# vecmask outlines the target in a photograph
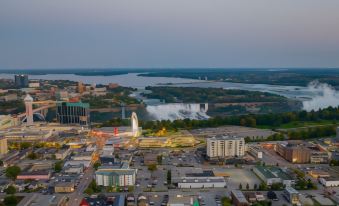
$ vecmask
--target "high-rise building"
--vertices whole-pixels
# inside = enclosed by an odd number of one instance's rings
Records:
[[[15,75],[15,86],[23,88],[21,87],[28,87],[29,83],[28,79],[28,75],[21,74],[19,75]]]
[[[28,93],[24,99],[26,111],[26,121],[28,126],[33,125],[33,110],[32,106],[33,102],[33,99]]]
[[[88,103],[76,102],[60,102],[62,103],[57,103],[57,110],[56,114],[58,122],[61,124],[74,124],[85,125],[89,125],[90,119],[89,105]]]
[[[82,94],[84,92],[86,88],[84,84],[82,84],[84,83],[80,81],[79,83],[78,81],[78,85],[77,89],[78,93]]]
[[[7,138],[3,137],[0,137],[0,155],[6,154],[8,151]]]
[[[221,135],[223,136],[216,136],[212,138],[208,138],[207,141],[207,156],[210,158],[222,158],[239,157],[244,156],[245,152],[245,142],[244,138],[241,138],[233,136],[225,136]]]

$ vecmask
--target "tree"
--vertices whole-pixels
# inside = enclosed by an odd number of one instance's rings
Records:
[[[58,173],[59,172],[61,172],[63,166],[63,162],[61,161],[59,161],[55,163],[54,167],[54,171]]]
[[[264,191],[262,190],[267,190],[267,185],[266,184],[262,182],[261,184],[260,182],[259,189],[259,190]]]
[[[38,157],[36,153],[32,152],[27,155],[28,158],[33,160],[36,159],[38,158],[36,157]]]
[[[26,149],[32,147],[32,144],[28,142],[21,142],[20,144],[20,148],[21,150]]]
[[[168,170],[167,173],[167,183],[170,184],[171,184],[171,179],[172,181],[171,175],[172,177],[171,172],[171,170]]]
[[[247,182],[246,186],[246,190],[249,190],[249,184]]]
[[[151,164],[148,166],[148,170],[152,171],[152,172],[156,170],[157,170],[157,165],[155,164]]]
[[[16,189],[13,185],[9,185],[5,190],[6,194],[15,194],[16,193]]]
[[[160,166],[162,163],[162,155],[158,155],[157,157],[157,161]]]
[[[19,202],[16,196],[12,195],[8,196],[7,195],[4,199],[3,203],[7,206],[16,206],[18,203]]]
[[[242,190],[242,184],[240,182],[239,186],[239,190]]]
[[[20,173],[21,172],[21,168],[17,166],[11,166],[7,168],[6,169],[5,174],[7,178],[9,178],[13,180],[13,182]]]
[[[99,162],[95,162],[93,166],[96,171],[101,165],[101,163]]]

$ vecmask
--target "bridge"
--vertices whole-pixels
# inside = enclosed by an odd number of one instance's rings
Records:
[[[47,101],[33,101],[33,99],[28,93],[24,100],[26,109],[26,112],[24,113],[19,114],[17,117],[18,122],[22,123],[26,121],[28,126],[33,124],[33,115],[38,115],[41,119],[45,119],[45,117],[47,114],[49,108],[57,107],[56,106],[56,104],[60,101],[45,100]],[[41,105],[38,107],[33,109],[33,105]]]

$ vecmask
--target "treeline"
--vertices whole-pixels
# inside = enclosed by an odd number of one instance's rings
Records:
[[[289,112],[277,114],[267,114],[251,115],[233,116],[217,117],[204,120],[192,120],[188,119],[171,121],[167,120],[159,121],[153,121],[139,122],[144,129],[148,129],[153,131],[157,131],[163,128],[176,131],[179,129],[195,129],[200,128],[215,127],[227,125],[232,125],[254,127],[262,127],[279,128],[281,125],[289,123],[298,121],[309,122],[325,120],[329,120],[333,121],[333,125],[318,127],[294,130],[291,131],[286,134],[289,139],[298,139],[315,138],[334,135],[335,133],[335,124],[339,118],[339,107],[328,107],[328,108],[315,111],[305,112],[307,111],[293,112]],[[280,135],[272,138],[272,140],[278,140],[282,139]]]
[[[312,128],[293,130],[288,132],[287,135],[289,139],[297,140],[304,139],[309,139],[322,137],[326,137],[331,136],[336,134],[336,125],[328,125],[330,126],[312,127]]]

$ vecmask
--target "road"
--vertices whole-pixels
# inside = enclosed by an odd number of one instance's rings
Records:
[[[88,186],[92,180],[93,179],[94,171],[95,171],[94,168],[90,167],[85,171],[84,175],[81,180],[76,190],[76,191],[69,195],[69,205],[72,206],[79,206],[79,205],[81,201],[84,196],[83,194],[85,190]]]

